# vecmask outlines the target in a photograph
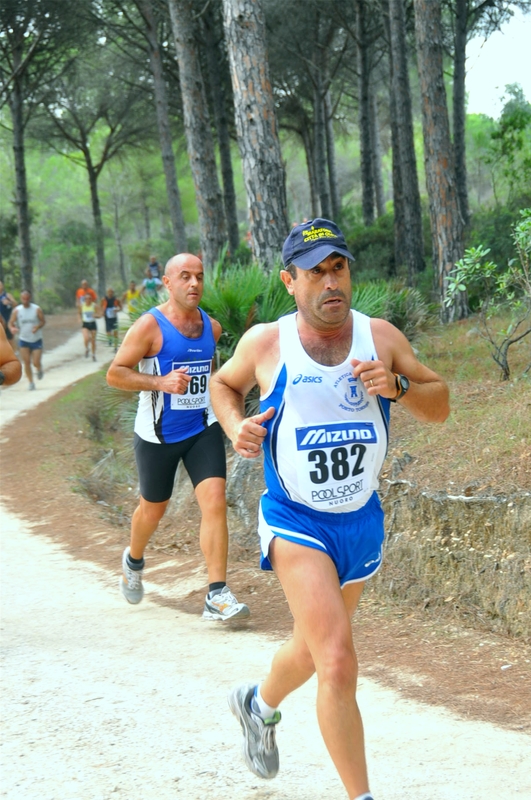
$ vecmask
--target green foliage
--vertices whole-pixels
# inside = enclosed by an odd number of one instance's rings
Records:
[[[369,316],[383,318],[390,322],[398,328],[411,340],[432,323],[433,315],[422,295],[418,290],[405,286],[398,281],[379,281],[377,282],[354,285],[351,306],[357,310]]]
[[[57,295],[61,306],[68,307],[73,305],[75,293],[82,279],[87,279],[91,284],[94,271],[93,240],[93,229],[81,221],[68,220],[49,236],[41,251],[43,262],[51,260],[50,273],[53,278],[53,293]],[[41,298],[45,290],[41,290],[38,297]]]
[[[254,324],[274,321],[295,308],[294,301],[286,291],[278,275],[278,270],[268,275],[258,264],[245,265],[240,263],[225,265],[224,260],[220,258],[214,269],[211,276],[207,276],[201,307],[221,324],[223,331],[218,347],[222,362],[230,358],[239,340],[246,330]]]
[[[469,287],[479,295],[480,301],[479,316],[482,336],[490,343],[492,357],[500,367],[503,381],[510,378],[509,348],[531,333],[531,209],[525,209],[520,212],[520,221],[513,226],[512,240],[518,257],[509,259],[505,268],[501,268],[494,262],[487,258],[491,250],[482,246],[468,248],[463,258],[458,262],[449,277],[447,288],[446,304],[450,305],[459,292],[468,291]],[[500,313],[510,313],[509,325],[498,331],[493,321]],[[526,374],[531,367],[531,362],[525,370]]]
[[[61,299],[57,293],[50,289],[44,288],[38,292],[38,303],[45,314],[53,314],[63,307],[62,304]]]
[[[513,256],[514,248],[511,231],[513,227],[519,220],[519,211],[511,206],[494,206],[496,207],[482,209],[473,213],[469,228],[466,233],[465,248],[477,246],[481,243],[483,247],[489,249],[490,257],[497,263],[505,263]],[[471,302],[471,309],[476,308]]]
[[[377,280],[395,274],[395,268],[393,215],[389,213],[378,218],[372,226],[366,227],[354,208],[352,206],[342,211],[342,225],[350,250],[355,257],[354,270],[358,280],[364,281]]]
[[[519,195],[528,194],[531,183],[531,105],[525,98],[522,88],[517,84],[506,85],[506,94],[508,98],[495,129],[491,134],[491,146],[486,161],[501,173],[508,183],[509,191],[509,200]]]

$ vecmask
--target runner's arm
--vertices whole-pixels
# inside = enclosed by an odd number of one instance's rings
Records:
[[[4,376],[3,386],[8,386],[17,383],[21,376],[22,372],[21,365],[14,352],[7,338],[3,327],[0,325],[0,369]]]
[[[107,372],[107,382],[110,386],[126,391],[161,391],[174,394],[184,394],[191,379],[186,373],[187,367],[175,370],[165,375],[152,375],[141,373],[135,369],[143,358],[156,356],[160,348],[161,339],[159,326],[151,314],[145,314],[137,320],[127,332],[121,345]]]
[[[38,325],[33,327],[33,333],[35,333],[40,329],[44,327],[45,323],[45,317],[43,312],[40,306],[37,310],[37,314],[39,321],[40,325],[39,323]]]
[[[10,331],[14,334],[18,333],[18,324],[17,326],[18,312],[16,307],[12,312],[8,323]]]
[[[269,350],[271,333],[268,326],[255,326],[244,335],[238,344],[232,358],[221,367],[213,376],[210,383],[210,392],[213,408],[217,418],[232,442],[234,448],[239,455],[246,458],[253,458],[259,456],[266,431],[262,423],[273,416],[274,408],[249,418],[245,418],[245,397],[257,382],[256,374],[258,356]]]
[[[354,377],[360,377],[369,395],[378,395],[394,400],[397,394],[396,374],[402,374],[409,379],[410,385],[406,394],[399,401],[417,420],[425,422],[445,422],[450,412],[448,386],[441,376],[421,363],[417,358],[407,338],[394,326],[385,320],[373,319],[372,330],[377,352],[381,360],[371,361],[352,361]]]

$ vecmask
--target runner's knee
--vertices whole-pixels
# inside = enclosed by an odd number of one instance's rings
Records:
[[[328,684],[333,689],[340,692],[349,691],[347,692],[355,691],[356,687],[358,671],[357,659],[352,648],[345,645],[339,644],[328,648],[323,657],[319,659],[317,666],[317,671],[319,682]]]
[[[168,503],[150,503],[144,500],[140,502],[139,512],[144,522],[148,525],[153,526],[158,524],[164,515]]]

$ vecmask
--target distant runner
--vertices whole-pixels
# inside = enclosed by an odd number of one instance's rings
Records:
[[[138,301],[141,295],[140,290],[138,289],[135,281],[130,281],[128,290],[122,295],[122,303],[129,314],[133,313],[137,305]]]
[[[113,290],[110,286],[106,292],[106,296],[102,298],[101,305],[105,320],[107,339],[107,344],[114,347],[114,351],[117,352],[118,342],[118,312],[122,310],[122,305],[120,300],[116,298]]]
[[[158,297],[158,293],[163,289],[164,283],[157,277],[152,275],[149,266],[146,270],[146,277],[143,281],[141,290],[141,294],[146,297],[157,299]]]
[[[5,290],[4,283],[0,280],[0,323],[4,329],[8,340],[14,338],[9,328],[9,321],[13,309],[17,304],[17,302],[13,296]]]
[[[76,307],[78,307],[82,299],[87,293],[91,296],[95,303],[99,302],[97,294],[89,285],[87,280],[83,279],[80,286],[77,290],[75,296]]]
[[[160,266],[155,256],[151,254],[147,269],[149,270],[151,277],[156,278],[161,278],[161,273]]]
[[[10,321],[10,329],[13,334],[19,333],[19,340],[18,344],[20,353],[24,366],[25,373],[29,381],[29,390],[35,390],[32,366],[36,369],[39,380],[43,378],[42,359],[42,350],[43,346],[42,329],[45,324],[45,318],[41,308],[36,304],[31,302],[31,293],[26,290],[21,293],[21,303],[13,310]]]
[[[96,362],[96,342],[97,326],[96,319],[99,315],[99,309],[91,294],[87,292],[81,300],[79,307],[78,305],[79,314],[82,326],[82,333],[85,346],[85,358],[89,357],[89,347],[92,353],[92,360]]]

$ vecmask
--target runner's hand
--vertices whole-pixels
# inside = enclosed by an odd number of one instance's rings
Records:
[[[368,394],[372,396],[380,395],[393,400],[397,395],[396,380],[394,373],[389,370],[381,360],[361,361],[353,358],[350,363],[353,367],[353,376],[361,379]]]
[[[188,367],[182,367],[160,377],[157,387],[160,391],[172,394],[185,394],[192,377],[187,374]]]
[[[275,407],[269,407],[265,412],[242,420],[237,431],[236,437],[233,441],[234,448],[238,454],[245,458],[256,458],[261,452],[263,441],[267,433],[266,429],[263,425],[264,422],[272,418],[275,412]]]

